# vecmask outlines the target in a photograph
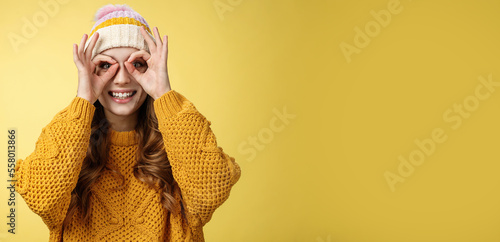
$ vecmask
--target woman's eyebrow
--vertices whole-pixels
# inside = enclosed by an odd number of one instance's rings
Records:
[[[100,53],[95,56],[99,55],[102,55],[107,56],[111,58],[116,61],[119,61],[113,57],[113,56],[102,53]],[[125,60],[125,61],[129,59],[132,54],[128,55],[130,56],[126,56],[124,60]]]
[[[117,60],[112,56],[106,54],[100,53],[96,55],[102,55],[107,56],[115,60]]]

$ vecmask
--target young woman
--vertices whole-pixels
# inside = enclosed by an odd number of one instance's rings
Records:
[[[240,178],[240,169],[234,158],[223,152],[210,128],[211,122],[204,117],[186,97],[171,89],[167,69],[167,36],[161,38],[157,27],[153,30],[155,38],[147,23],[141,16],[126,5],[107,5],[97,11],[95,24],[91,31],[89,42],[86,33],[82,38],[79,46],[74,44],[73,49],[74,61],[78,70],[78,86],[77,95],[67,107],[58,113],[42,131],[33,153],[25,159],[18,160],[16,167],[16,188],[31,209],[40,216],[49,229],[51,241],[204,241],[202,228],[210,220],[213,213],[228,197],[232,187]]]

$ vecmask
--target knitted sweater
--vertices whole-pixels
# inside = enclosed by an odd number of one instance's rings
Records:
[[[108,165],[122,174],[125,179],[125,185],[120,189],[116,189],[121,183],[121,179],[113,172],[106,169],[91,187],[90,211],[91,217],[89,223],[83,223],[79,218],[80,210],[76,212],[70,225],[63,229],[62,225],[70,203],[71,191],[75,188],[84,158],[90,141],[91,123],[96,108],[84,98],[75,97],[69,106],[59,112],[47,126],[43,128],[34,152],[25,159],[19,159],[16,165],[16,188],[32,211],[39,215],[50,230],[50,241],[204,241],[202,227],[210,220],[213,213],[228,197],[232,187],[240,178],[240,169],[234,158],[225,153],[222,148],[217,146],[216,138],[210,128],[211,122],[198,112],[194,105],[182,95],[173,89],[154,101],[155,111],[169,161],[172,167],[173,176],[178,185],[174,191],[174,197],[178,202],[182,196],[182,211],[174,214],[167,211],[160,202],[160,193],[134,177],[132,168],[136,162],[134,156],[137,150],[136,131],[119,132],[110,129],[111,142]]]

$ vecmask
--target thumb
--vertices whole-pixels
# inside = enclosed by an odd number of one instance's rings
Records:
[[[106,82],[110,80],[115,74],[118,68],[119,64],[117,63],[113,64],[112,64],[105,73],[102,77]]]

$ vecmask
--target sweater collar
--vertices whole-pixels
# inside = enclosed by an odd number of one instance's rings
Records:
[[[122,146],[129,146],[138,144],[138,141],[136,137],[136,132],[135,130],[127,131],[117,131],[110,128],[109,131],[111,144],[113,145]]]

